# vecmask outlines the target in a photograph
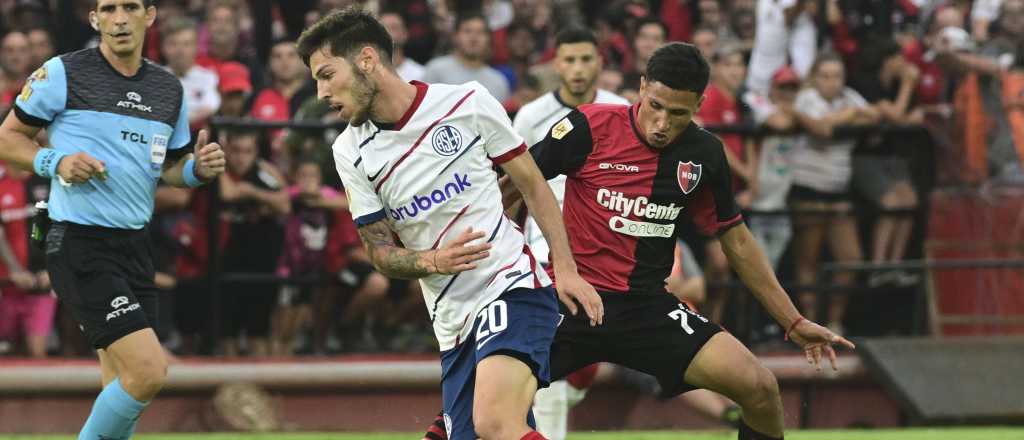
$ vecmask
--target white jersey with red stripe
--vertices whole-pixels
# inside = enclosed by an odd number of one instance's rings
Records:
[[[513,125],[515,129],[526,141],[527,145],[531,147],[544,139],[554,124],[569,114],[574,108],[565,103],[560,97],[557,89],[526,104],[517,112]],[[549,264],[549,248],[544,237],[534,219],[530,215],[523,229],[529,245],[537,258],[544,265]],[[594,103],[617,104],[628,105],[629,103],[625,98],[608,91],[598,89],[595,95]],[[560,207],[562,206],[565,189],[566,176],[558,176],[548,181]]]
[[[359,126],[349,126],[336,140],[333,147],[338,172],[345,187],[353,217],[359,227],[378,221],[386,221],[404,247],[413,250],[435,249],[456,238],[468,228],[486,232],[483,240],[493,244],[489,257],[478,262],[476,269],[453,275],[433,275],[419,279],[441,350],[451,349],[468,336],[477,312],[504,292],[516,288],[539,288],[550,284],[549,278],[530,253],[522,233],[504,214],[494,166],[527,152],[523,140],[512,128],[504,109],[480,84],[473,82],[462,85],[427,84],[412,81],[417,88],[415,102],[396,124],[379,124],[369,121]]]

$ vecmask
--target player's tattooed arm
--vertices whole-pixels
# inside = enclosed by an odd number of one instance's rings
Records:
[[[391,278],[415,279],[437,274],[448,275],[477,268],[475,262],[488,257],[491,244],[487,243],[472,245],[470,242],[484,238],[485,232],[468,229],[454,239],[435,249],[416,251],[405,248],[395,242],[392,231],[385,221],[381,220],[358,228],[360,237],[374,266],[383,274]]]
[[[431,258],[423,253],[400,247],[394,240],[392,231],[384,221],[378,221],[359,228],[358,233],[374,266],[383,274],[389,277],[404,279],[417,279],[436,273],[436,269],[433,265]]]

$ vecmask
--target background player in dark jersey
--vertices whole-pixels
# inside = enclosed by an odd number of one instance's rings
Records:
[[[690,121],[701,104],[708,77],[708,65],[697,49],[689,44],[675,43],[660,48],[651,59],[641,87],[641,101],[634,106],[584,105],[554,126],[534,154],[547,179],[562,174],[567,176],[564,213],[573,251],[582,275],[601,292],[606,306],[605,326],[591,329],[569,315],[558,331],[552,351],[552,370],[555,376],[596,361],[612,361],[656,376],[667,394],[678,394],[694,388],[707,388],[735,400],[745,410],[740,439],[782,438],[783,412],[776,379],[738,340],[664,293],[662,282],[671,270],[675,242],[681,222],[691,220],[706,233],[718,235],[731,266],[773,317],[787,330],[787,335],[804,348],[809,361],[817,365],[825,354],[836,367],[832,344],[854,345],[823,327],[802,318],[775,277],[767,259],[745,225],[732,196],[731,176],[720,139]]]
[[[46,241],[47,269],[58,297],[69,308],[99,356],[104,387],[79,435],[79,440],[130,439],[140,414],[166,382],[167,361],[153,328],[157,326],[157,297],[152,250],[146,226],[152,215],[157,181],[161,179],[170,185],[196,187],[220,175],[225,167],[224,155],[217,143],[206,144],[206,132],[199,133],[195,156],[189,153],[190,135],[182,85],[173,75],[142,58],[142,45],[146,30],[156,21],[156,9],[150,0],[98,0],[88,15],[93,28],[100,33],[100,46],[49,59],[26,83],[0,130],[0,160],[52,180],[48,213],[53,222]],[[50,148],[41,148],[33,139],[45,126]]]
[[[793,340],[805,350],[809,362],[819,366],[822,356],[828,356],[836,369],[834,342],[852,348],[854,344],[801,316],[777,280],[769,262],[744,223],[732,195],[731,174],[720,139],[690,121],[701,104],[710,69],[699,51],[690,44],[674,43],[660,48],[649,61],[645,78],[641,81],[640,101],[633,106],[584,104],[554,125],[545,139],[531,149],[546,179],[567,175],[563,213],[570,243],[580,274],[599,291],[605,306],[604,325],[596,327],[562,309],[565,318],[557,330],[551,356],[552,378],[560,378],[580,367],[596,362],[612,362],[656,376],[665,395],[673,396],[699,387],[719,392],[741,405],[744,414],[739,439],[768,439],[783,438],[783,409],[776,379],[736,338],[666,293],[663,281],[669,276],[681,223],[692,220],[705,234],[717,234],[732,268]]]

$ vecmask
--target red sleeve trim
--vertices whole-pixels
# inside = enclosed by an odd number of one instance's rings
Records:
[[[742,214],[737,214],[736,216],[730,219],[723,221],[718,222],[718,229],[716,235],[720,236],[726,232],[733,227],[743,223],[743,219]]]
[[[509,161],[519,156],[527,151],[527,147],[524,141],[517,147],[507,152],[496,157],[491,158],[492,162],[497,165],[500,165]]]

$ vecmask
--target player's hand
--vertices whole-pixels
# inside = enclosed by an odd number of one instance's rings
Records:
[[[195,167],[194,172],[197,177],[208,182],[215,178],[224,172],[226,163],[224,152],[219,144],[215,142],[211,143],[207,143],[208,139],[208,131],[204,129],[198,133],[194,153],[195,157],[194,159]]]
[[[51,290],[51,283],[50,278],[47,270],[43,270],[36,273],[35,276],[37,280],[36,283],[37,283],[36,288],[44,290]]]
[[[57,168],[57,175],[69,184],[84,183],[94,176],[98,176],[102,180],[106,180],[106,171],[104,163],[83,152],[73,154],[63,157],[60,161]]]
[[[485,237],[485,233],[481,231],[474,232],[471,228],[467,228],[459,237],[436,250],[427,258],[431,258],[436,273],[449,275],[477,268],[475,262],[489,256],[490,243],[472,245],[468,243]]]
[[[22,270],[11,272],[10,277],[11,282],[19,289],[28,290],[34,289],[36,286],[36,277],[30,272]]]
[[[836,353],[832,344],[841,345],[851,349],[855,349],[855,344],[826,328],[808,320],[803,320],[795,326],[789,336],[794,342],[802,347],[807,358],[808,363],[815,366],[817,370],[821,371],[821,361],[823,353],[828,356],[833,370],[838,371]]]
[[[577,315],[578,309],[576,302],[583,306],[585,312],[590,319],[590,324],[594,326],[602,324],[604,311],[602,300],[592,285],[582,278],[575,270],[571,270],[559,272],[556,269],[556,289],[558,293],[559,300],[566,305],[572,315]]]

